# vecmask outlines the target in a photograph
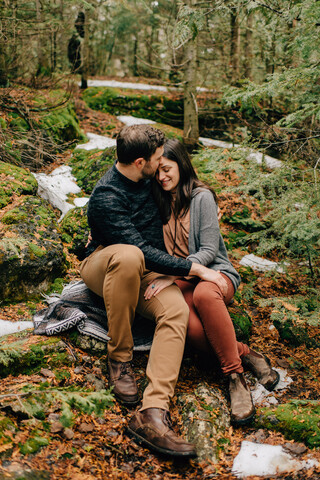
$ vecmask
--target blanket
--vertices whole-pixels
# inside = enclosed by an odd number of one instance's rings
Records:
[[[60,296],[56,295],[47,297],[48,307],[39,311],[33,316],[34,328],[34,334],[47,336],[56,335],[76,327],[80,334],[88,335],[102,342],[107,342],[110,338],[108,334],[108,321],[103,299],[89,290],[82,280],[73,282],[65,286]],[[151,347],[155,324],[144,318],[137,314],[134,320],[132,330],[135,351],[148,351]]]

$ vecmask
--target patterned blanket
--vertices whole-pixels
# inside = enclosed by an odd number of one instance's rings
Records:
[[[90,291],[83,281],[75,281],[65,286],[60,296],[47,297],[48,308],[39,311],[33,316],[34,328],[34,334],[47,336],[58,335],[71,329],[76,328],[81,334],[90,336],[102,342],[107,342],[110,338],[108,335],[108,325],[106,312],[102,298]],[[136,314],[132,329],[134,344],[134,350],[139,351],[148,351],[151,347],[155,324]]]

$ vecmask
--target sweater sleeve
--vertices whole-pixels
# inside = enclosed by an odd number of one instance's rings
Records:
[[[94,242],[102,245],[123,244],[134,245],[141,249],[144,255],[146,268],[149,270],[169,275],[183,276],[188,275],[192,264],[190,260],[175,258],[163,251],[153,247],[147,242],[143,238],[141,234],[133,224],[130,217],[130,211],[127,199],[125,195],[121,195],[118,190],[114,191],[112,187],[108,187],[99,187],[91,198],[89,203],[88,212],[88,219]]]
[[[215,259],[219,250],[219,242],[220,234],[219,223],[217,215],[217,206],[212,194],[209,190],[198,192],[198,194],[193,198],[194,207],[191,212],[190,220],[193,224],[189,227],[194,230],[193,235],[195,239],[194,251],[191,250],[191,254],[186,258],[191,261],[206,266],[212,263]]]

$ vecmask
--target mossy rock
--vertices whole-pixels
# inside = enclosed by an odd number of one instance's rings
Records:
[[[0,458],[10,456],[12,452],[14,447],[12,439],[14,435],[15,435],[17,431],[17,427],[9,417],[0,414]]]
[[[285,404],[282,404],[272,408],[262,408],[260,414],[257,418],[256,423],[264,428],[281,432],[288,438],[298,441],[302,441],[310,448],[320,448],[320,401],[304,400],[293,400]]]
[[[250,336],[251,332],[252,324],[251,318],[247,311],[240,305],[235,303],[227,307],[234,326],[237,340],[241,342],[248,343]]]
[[[42,367],[62,370],[60,368],[71,364],[73,359],[70,356],[65,344],[61,341],[59,337],[45,337],[35,336],[29,331],[25,331],[17,334],[3,336],[0,340],[0,377],[5,377],[9,375],[16,376],[22,374],[27,374],[38,373]]]
[[[56,144],[61,144],[77,140],[85,141],[86,137],[81,129],[72,103],[68,103],[68,105],[54,110],[41,117],[39,121],[39,127],[44,130],[53,139]]]
[[[0,209],[6,206],[12,201],[13,195],[36,195],[38,185],[36,180],[32,174],[28,170],[0,161]]]
[[[319,338],[320,330],[320,309],[319,298],[317,294],[306,296],[297,295],[292,297],[281,297],[262,300],[259,302],[261,306],[272,306],[270,318],[277,329],[281,338],[287,341],[293,346],[305,345],[308,348],[320,348],[320,342]]]
[[[81,260],[83,260],[85,256],[85,246],[88,240],[88,236],[90,231],[87,220],[87,206],[72,209],[67,213],[63,219],[60,224],[61,235],[64,242],[68,244],[68,250],[73,253]]]
[[[0,257],[0,296],[6,300],[20,300],[28,298],[46,290],[52,281],[57,277],[62,277],[66,268],[66,260],[60,235],[58,231],[55,214],[49,203],[39,197],[29,196],[24,196],[16,202],[14,207],[2,213],[1,224]]]
[[[183,142],[183,130],[172,126],[160,123],[157,123],[152,125],[153,127],[158,129],[163,132],[168,139],[174,138],[180,140],[178,141]]]
[[[138,94],[115,88],[92,87],[85,90],[83,94],[83,99],[90,108],[112,114],[117,116],[123,114],[132,115],[141,118],[145,118],[153,120],[157,122],[172,125],[183,129],[183,98],[182,94],[174,99],[165,94]]]
[[[75,150],[70,164],[72,168],[72,173],[76,179],[78,184],[87,194],[91,194],[92,191],[97,182],[113,164],[116,158],[116,151],[115,147],[109,147],[102,152],[99,150],[93,150],[89,151],[83,150]]]

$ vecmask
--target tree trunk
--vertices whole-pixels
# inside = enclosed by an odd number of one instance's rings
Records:
[[[230,53],[230,57],[231,77],[232,83],[236,83],[239,79],[239,69],[240,47],[240,26],[239,22],[238,13],[233,13],[232,11],[230,21],[231,32]]]
[[[133,76],[138,76],[137,58],[138,46],[138,36],[137,34],[134,38],[133,53]]]
[[[196,39],[191,39],[185,46],[185,61],[186,63],[184,71],[184,123],[183,140],[188,149],[192,150],[198,142],[199,136],[198,107],[196,98],[197,76],[197,48]]]
[[[83,36],[81,54],[82,61],[81,72],[81,89],[86,89],[88,86],[89,59],[89,39],[88,16],[88,11],[86,11],[83,16]]]
[[[45,46],[46,44],[44,35],[39,32],[37,42],[37,55],[38,65],[36,75],[47,75],[49,72],[49,65],[47,56],[45,53]],[[37,27],[41,33],[44,25],[45,25],[43,13],[43,9],[40,1],[36,0],[36,11]]]
[[[250,12],[247,17],[247,26],[245,31],[244,54],[244,75],[246,79],[252,80],[252,64],[253,56],[252,49],[253,17],[252,12]]]

